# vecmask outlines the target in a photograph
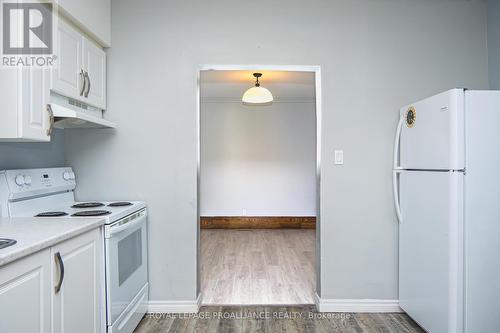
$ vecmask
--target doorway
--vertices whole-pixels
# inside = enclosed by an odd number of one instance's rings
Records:
[[[313,304],[320,287],[319,271],[320,225],[319,221],[321,110],[320,68],[316,66],[264,66],[206,65],[199,68],[198,77],[198,240],[197,244],[198,292],[202,304],[232,305],[279,304]],[[249,106],[241,104],[241,96],[251,86],[254,72],[262,73],[261,84],[273,93],[274,103],[264,106]]]

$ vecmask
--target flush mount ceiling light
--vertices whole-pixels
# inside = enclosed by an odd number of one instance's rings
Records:
[[[255,86],[247,90],[243,95],[242,100],[243,104],[248,105],[255,105],[253,106],[262,105],[268,105],[272,104],[273,100],[273,96],[269,90],[265,88],[260,86],[259,79],[262,75],[261,73],[252,73],[256,80]]]

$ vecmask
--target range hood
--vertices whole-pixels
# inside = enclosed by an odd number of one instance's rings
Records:
[[[61,105],[53,103],[50,103],[54,117],[54,127],[63,129],[66,128],[115,128],[116,126],[114,123],[104,119],[101,117],[96,116],[89,112],[81,111],[77,111]]]

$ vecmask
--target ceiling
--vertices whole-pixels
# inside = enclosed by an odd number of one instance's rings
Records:
[[[281,71],[250,71],[246,70],[236,71],[209,70],[211,71],[201,71],[200,81],[201,85],[201,99],[218,98],[230,98],[239,99],[246,90],[254,85],[255,81],[252,73],[257,72],[264,74],[259,80],[262,86],[270,90],[276,100],[290,98],[311,99],[315,98],[315,74],[311,72]]]

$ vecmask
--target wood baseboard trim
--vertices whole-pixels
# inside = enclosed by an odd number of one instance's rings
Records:
[[[200,228],[203,229],[316,229],[316,217],[306,216],[204,216],[200,218]]]

